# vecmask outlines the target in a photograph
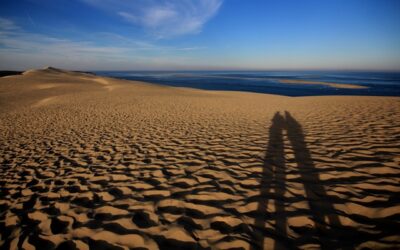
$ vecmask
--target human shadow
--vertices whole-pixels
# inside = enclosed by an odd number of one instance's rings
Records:
[[[257,217],[254,226],[261,232],[254,235],[255,241],[255,247],[252,249],[263,249],[264,243],[264,235],[266,234],[270,235],[276,239],[280,239],[282,242],[286,240],[286,218],[282,216],[275,217],[275,230],[266,230],[266,221],[271,218],[271,214],[267,213],[268,208],[268,204],[275,205],[275,210],[277,214],[284,212],[284,202],[280,199],[284,196],[285,186],[285,165],[283,137],[283,130],[285,126],[285,118],[277,111],[272,120],[272,124],[269,130],[269,141],[267,151],[265,156],[264,163],[260,185],[260,199],[257,208]]]
[[[274,249],[287,249],[296,248],[296,241],[287,235],[287,219],[289,212],[285,210],[285,202],[289,199],[285,197],[286,187],[285,144],[285,137],[287,138],[288,144],[292,149],[294,153],[294,160],[297,166],[296,172],[299,176],[298,181],[304,186],[304,195],[303,199],[307,201],[309,209],[305,211],[307,216],[313,220],[314,224],[314,228],[303,233],[298,232],[300,237],[299,242],[304,243],[319,244],[322,249],[332,249],[341,244],[330,233],[333,227],[341,227],[339,219],[323,185],[318,172],[312,160],[311,153],[306,144],[302,126],[293,117],[287,110],[284,118],[278,111],[274,116],[272,120],[272,124],[269,129],[269,140],[264,162],[263,170],[260,185],[260,198],[258,201],[257,214],[254,225],[256,232],[253,237],[254,241],[254,245],[253,249],[264,249],[264,237],[271,237],[275,240]],[[274,223],[266,229],[266,223],[268,220]],[[286,130],[286,136],[283,135]]]
[[[287,136],[290,142],[294,152],[294,157],[297,164],[300,179],[303,185],[306,198],[308,202],[310,215],[315,224],[315,228],[314,235],[318,240],[321,245],[321,248],[328,249],[332,249],[340,243],[338,237],[331,237],[332,228],[341,228],[341,224],[338,216],[335,211],[332,201],[327,194],[325,187],[322,184],[318,171],[313,162],[310,151],[307,147],[302,127],[291,115],[288,111],[285,112]]]

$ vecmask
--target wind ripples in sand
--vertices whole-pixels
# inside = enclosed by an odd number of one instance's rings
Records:
[[[349,248],[397,248],[400,243],[398,234],[400,210],[398,195],[400,191],[400,145],[398,111],[400,102],[395,98],[332,97],[292,98],[244,93],[210,92],[136,84],[121,84],[111,92],[99,84],[82,88],[75,86],[60,90],[57,103],[32,108],[29,104],[37,102],[37,97],[28,93],[19,106],[6,106],[9,111],[1,113],[0,160],[0,246],[5,249],[74,249],[133,249],[137,248],[160,249],[177,248],[198,249],[207,248],[222,249]],[[40,90],[40,98],[53,95],[56,88]]]

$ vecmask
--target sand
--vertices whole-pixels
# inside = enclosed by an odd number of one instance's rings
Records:
[[[208,91],[171,87],[99,77],[94,75],[48,68],[28,71],[21,75],[0,78],[0,249],[302,249],[400,249],[400,115],[400,97],[357,97],[353,96],[293,97],[238,92]]]
[[[279,82],[289,84],[305,84],[318,85],[322,85],[331,87],[335,88],[352,89],[365,89],[369,87],[355,84],[341,83],[339,83],[341,84],[328,82],[318,81],[299,80],[293,79],[285,79],[281,80],[278,80]]]

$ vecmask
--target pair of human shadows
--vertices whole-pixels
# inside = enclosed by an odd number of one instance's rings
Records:
[[[272,120],[272,124],[269,129],[269,141],[265,157],[260,187],[260,199],[258,203],[257,214],[254,225],[259,232],[254,235],[254,249],[263,249],[265,234],[275,239],[274,249],[290,249],[295,248],[295,244],[294,239],[289,238],[287,232],[287,221],[285,209],[285,183],[286,179],[285,168],[284,139],[283,133],[286,129],[286,134],[294,153],[294,159],[297,164],[300,182],[302,182],[309,207],[308,214],[313,220],[315,224],[315,229],[311,235],[308,231],[305,236],[300,240],[304,243],[319,243],[322,249],[331,249],[338,245],[337,239],[329,238],[329,231],[332,227],[340,227],[340,221],[335,212],[333,204],[330,202],[325,189],[321,182],[318,172],[312,160],[310,151],[307,147],[302,127],[292,116],[287,110],[284,118],[278,111],[274,116]],[[267,204],[274,199],[275,210],[275,214],[271,214],[267,213]],[[275,221],[274,230],[265,228],[267,219]]]

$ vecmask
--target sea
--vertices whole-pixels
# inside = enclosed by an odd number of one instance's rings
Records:
[[[124,79],[140,81],[178,87],[185,87],[208,90],[241,91],[282,95],[289,96],[313,96],[336,95],[388,96],[400,96],[400,72],[366,72],[306,71],[98,71],[93,73],[100,75]],[[319,84],[287,84],[280,82],[283,80],[294,80],[335,83],[340,84],[353,84],[368,87],[354,89],[333,87]]]

